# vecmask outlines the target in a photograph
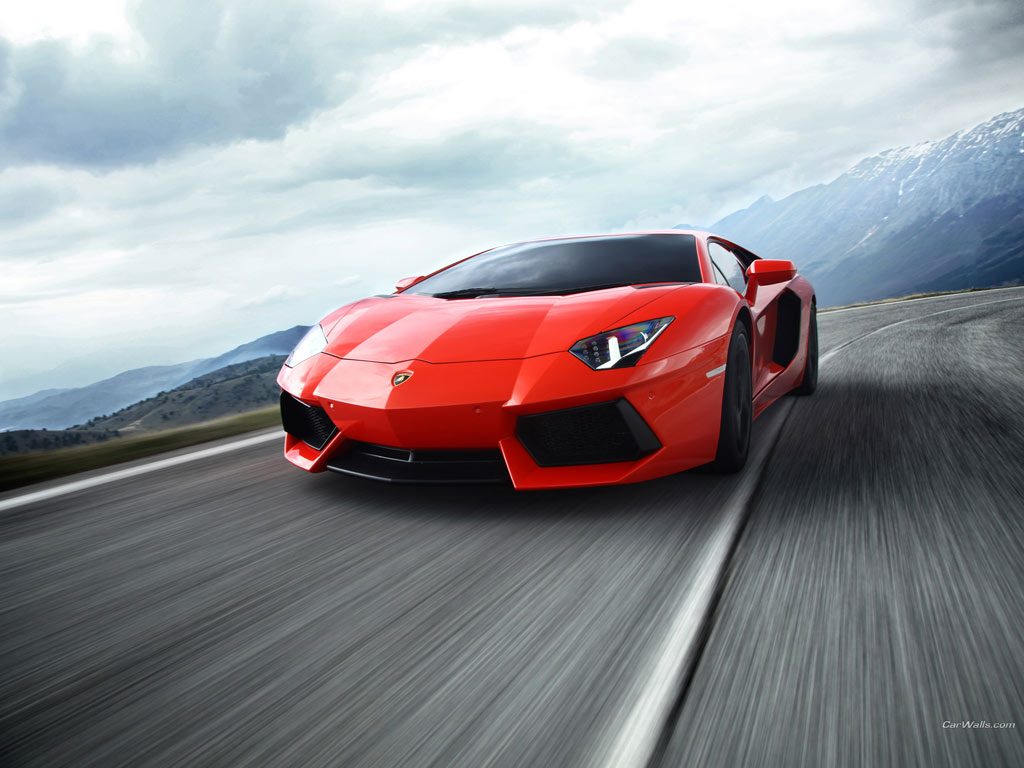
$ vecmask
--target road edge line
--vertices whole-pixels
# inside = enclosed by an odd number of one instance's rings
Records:
[[[712,632],[716,613],[727,586],[733,558],[750,518],[752,501],[761,485],[768,464],[781,437],[784,427],[796,405],[796,397],[785,397],[786,410],[771,433],[754,470],[744,477],[726,502],[731,519],[715,534],[702,559],[707,564],[714,562],[716,554],[725,549],[713,579],[709,578],[705,564],[698,573],[699,586],[696,596],[692,585],[679,599],[666,636],[661,640],[657,656],[643,680],[643,690],[636,699],[623,727],[619,729],[610,748],[597,753],[595,763],[612,768],[651,768],[662,756],[671,738],[671,730],[683,706],[705,646]],[[851,344],[890,328],[936,315],[982,306],[1024,300],[1023,296],[959,306],[897,321],[875,329],[835,347],[820,357],[819,366],[823,365]],[[696,614],[698,626],[685,636],[687,627],[693,624]],[[703,613],[696,612],[702,606]]]
[[[827,315],[867,309],[876,309],[881,307],[894,306],[912,302],[926,302],[945,299],[951,299],[966,296],[1012,290],[1019,290],[1024,289],[1024,284],[1018,285],[1004,286],[971,290],[964,290],[948,292],[942,292],[930,295],[900,298],[885,300],[885,299],[847,306],[818,308],[819,315]]]
[[[169,457],[87,478],[82,479],[0,500],[0,513],[5,511],[36,502],[50,499],[148,473],[237,450],[277,439],[283,439],[284,435],[283,431],[274,431],[211,447]]]
[[[996,304],[1017,301],[1024,301],[1024,296],[1009,298],[963,305],[909,318],[905,318],[879,327],[836,346],[820,357],[819,365],[826,362],[843,350],[853,344],[889,329],[904,324],[943,314]]]
[[[658,754],[690,680],[695,671],[703,644],[710,634],[716,606],[723,593],[732,558],[749,515],[749,504],[761,483],[764,473],[795,403],[794,398],[785,398],[779,405],[785,412],[776,411],[776,422],[765,437],[758,457],[725,502],[727,520],[713,536],[701,559],[702,563],[697,572],[697,590],[692,582],[676,596],[668,629],[645,673],[638,676],[643,682],[621,727],[617,729],[612,744],[604,743],[596,749],[593,763],[612,768],[646,768]]]

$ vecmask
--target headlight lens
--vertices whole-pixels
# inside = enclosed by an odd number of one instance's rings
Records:
[[[306,360],[323,351],[327,345],[327,339],[320,325],[316,324],[309,329],[309,330],[296,346],[286,360],[284,364],[290,368]]]
[[[595,370],[629,367],[636,364],[644,352],[674,319],[674,317],[663,317],[614,329],[576,342],[568,351]]]

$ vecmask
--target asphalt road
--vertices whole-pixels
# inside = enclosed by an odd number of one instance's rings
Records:
[[[822,364],[820,390],[810,399],[787,398],[757,421],[753,460],[738,478],[688,473],[639,486],[539,494],[499,488],[402,488],[328,475],[308,476],[286,465],[275,440],[157,469],[25,503],[0,495],[0,765],[674,766],[705,765],[1024,765],[1024,289],[932,298],[821,315]],[[943,721],[1016,722],[1016,729],[943,729]]]

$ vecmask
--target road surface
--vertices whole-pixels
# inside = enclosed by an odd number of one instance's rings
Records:
[[[756,422],[752,461],[739,477],[687,473],[638,486],[524,495],[505,488],[406,488],[296,471],[281,458],[277,439],[258,440],[195,460],[174,460],[109,477],[109,471],[0,496],[0,765],[611,766],[1024,765],[1024,332],[1024,289],[1006,289],[846,310],[820,315],[821,381],[813,398],[786,398]],[[965,720],[1017,724],[1014,729],[942,727]]]

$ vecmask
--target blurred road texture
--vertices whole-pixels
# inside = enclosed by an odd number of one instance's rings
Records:
[[[1024,765],[1024,289],[1007,289],[859,308],[820,315],[822,378],[813,398],[785,398],[757,422],[751,464],[736,478],[690,472],[643,485],[569,492],[516,493],[510,489],[395,487],[331,475],[307,476],[283,462],[277,440],[258,442],[48,498],[12,502],[29,491],[0,496],[0,765],[609,766]],[[1013,730],[943,728],[961,720],[1017,723]]]

